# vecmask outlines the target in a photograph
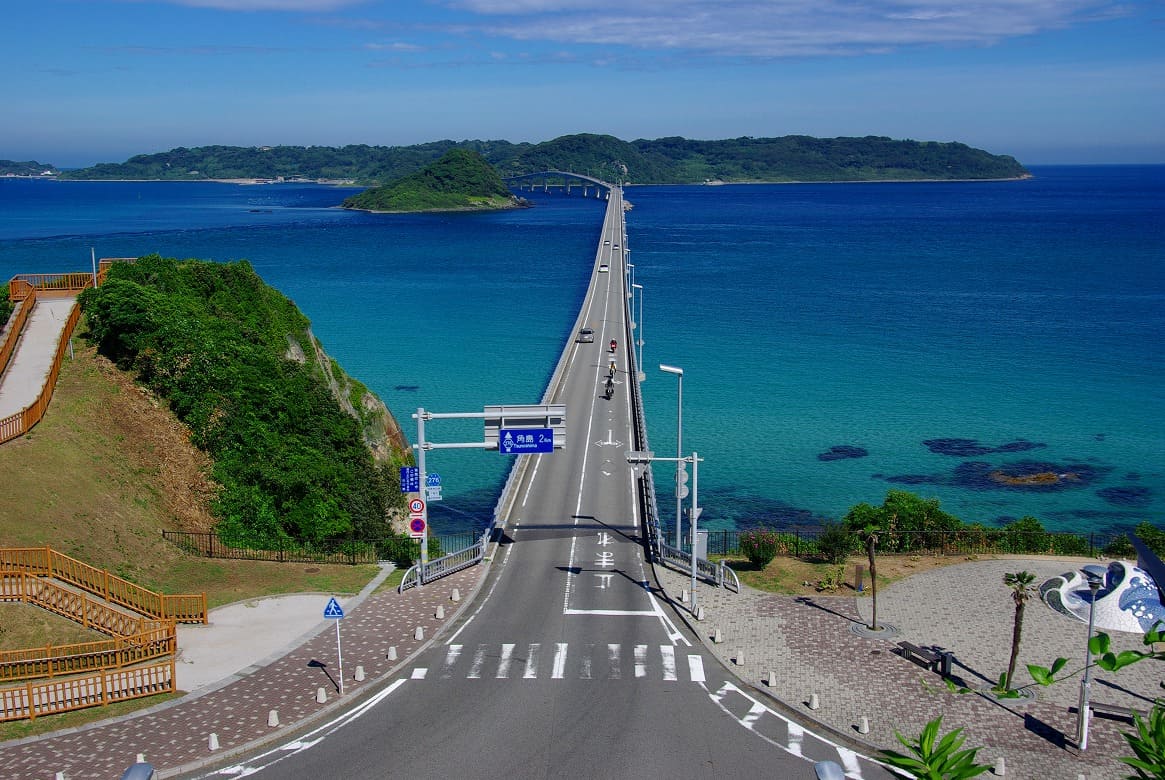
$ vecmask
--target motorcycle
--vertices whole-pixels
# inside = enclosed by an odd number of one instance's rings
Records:
[[[605,385],[605,391],[604,393],[606,400],[610,400],[613,395],[614,387],[613,382],[609,376]]]

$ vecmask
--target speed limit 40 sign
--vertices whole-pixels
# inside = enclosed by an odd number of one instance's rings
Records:
[[[412,498],[409,502],[409,510],[411,514],[420,514],[424,512],[425,504],[421,498]]]

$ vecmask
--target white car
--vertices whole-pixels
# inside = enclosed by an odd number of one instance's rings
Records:
[[[609,266],[606,264],[601,264],[598,269],[598,273],[609,273]]]

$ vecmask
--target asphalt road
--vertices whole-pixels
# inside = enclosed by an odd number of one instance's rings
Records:
[[[232,771],[272,778],[478,777],[482,778],[753,777],[814,778],[812,763],[776,744],[794,742],[810,757],[838,759],[837,751],[798,734],[783,720],[765,717],[764,705],[744,692],[653,594],[641,539],[642,525],[625,456],[632,440],[626,336],[621,193],[608,209],[580,322],[595,329],[595,342],[568,344],[569,360],[552,402],[567,405],[567,446],[542,456],[519,486],[504,537],[476,603],[386,689],[360,707],[294,741],[235,764]],[[608,401],[603,395],[612,338],[618,340],[615,395]]]

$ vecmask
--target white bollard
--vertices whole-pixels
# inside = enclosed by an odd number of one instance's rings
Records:
[[[139,763],[146,763],[145,753],[137,753],[136,762]]]
[[[208,741],[208,750],[212,752],[220,749],[219,739],[217,733],[212,732],[209,736]]]
[[[66,777],[64,772],[56,772],[55,775],[55,780],[66,780]]]
[[[1006,773],[1006,764],[1004,756],[998,756],[992,769],[992,774],[996,776],[1004,776]]]
[[[723,636],[722,632],[720,628],[716,628],[712,636],[712,641],[717,644],[722,643],[723,641]]]
[[[689,599],[689,593],[686,588],[681,590],[680,599],[680,603],[688,603]]]
[[[436,619],[441,620],[445,617],[444,611],[444,607],[442,605],[438,605],[436,609],[435,616]]]
[[[316,702],[321,704],[327,702],[327,695],[326,691],[324,687],[318,687],[316,694]]]
[[[812,692],[809,697],[808,706],[810,710],[818,710],[820,707],[820,702],[818,694]]]
[[[858,733],[865,735],[870,733],[870,727],[869,720],[867,716],[862,716],[859,721],[858,728]]]
[[[454,588],[450,597],[451,601],[456,602],[460,602],[460,596],[458,588]]]
[[[701,622],[704,620],[705,614],[703,606],[698,606],[695,613],[695,619]]]
[[[390,646],[387,655],[387,660],[393,661],[397,661],[397,650],[396,646]]]
[[[736,666],[743,666],[745,663],[745,659],[743,651],[741,651],[736,654],[734,661]]]
[[[419,641],[424,639],[424,631],[423,627],[419,626],[415,628],[414,639]]]
[[[765,683],[768,687],[774,687],[776,684],[776,673],[773,669],[767,672],[767,677]]]
[[[273,709],[269,710],[267,725],[272,728],[279,726],[279,718],[277,710]]]
[[[354,677],[355,681],[360,682],[364,681],[365,677],[365,671],[363,665],[357,665],[355,671]]]

